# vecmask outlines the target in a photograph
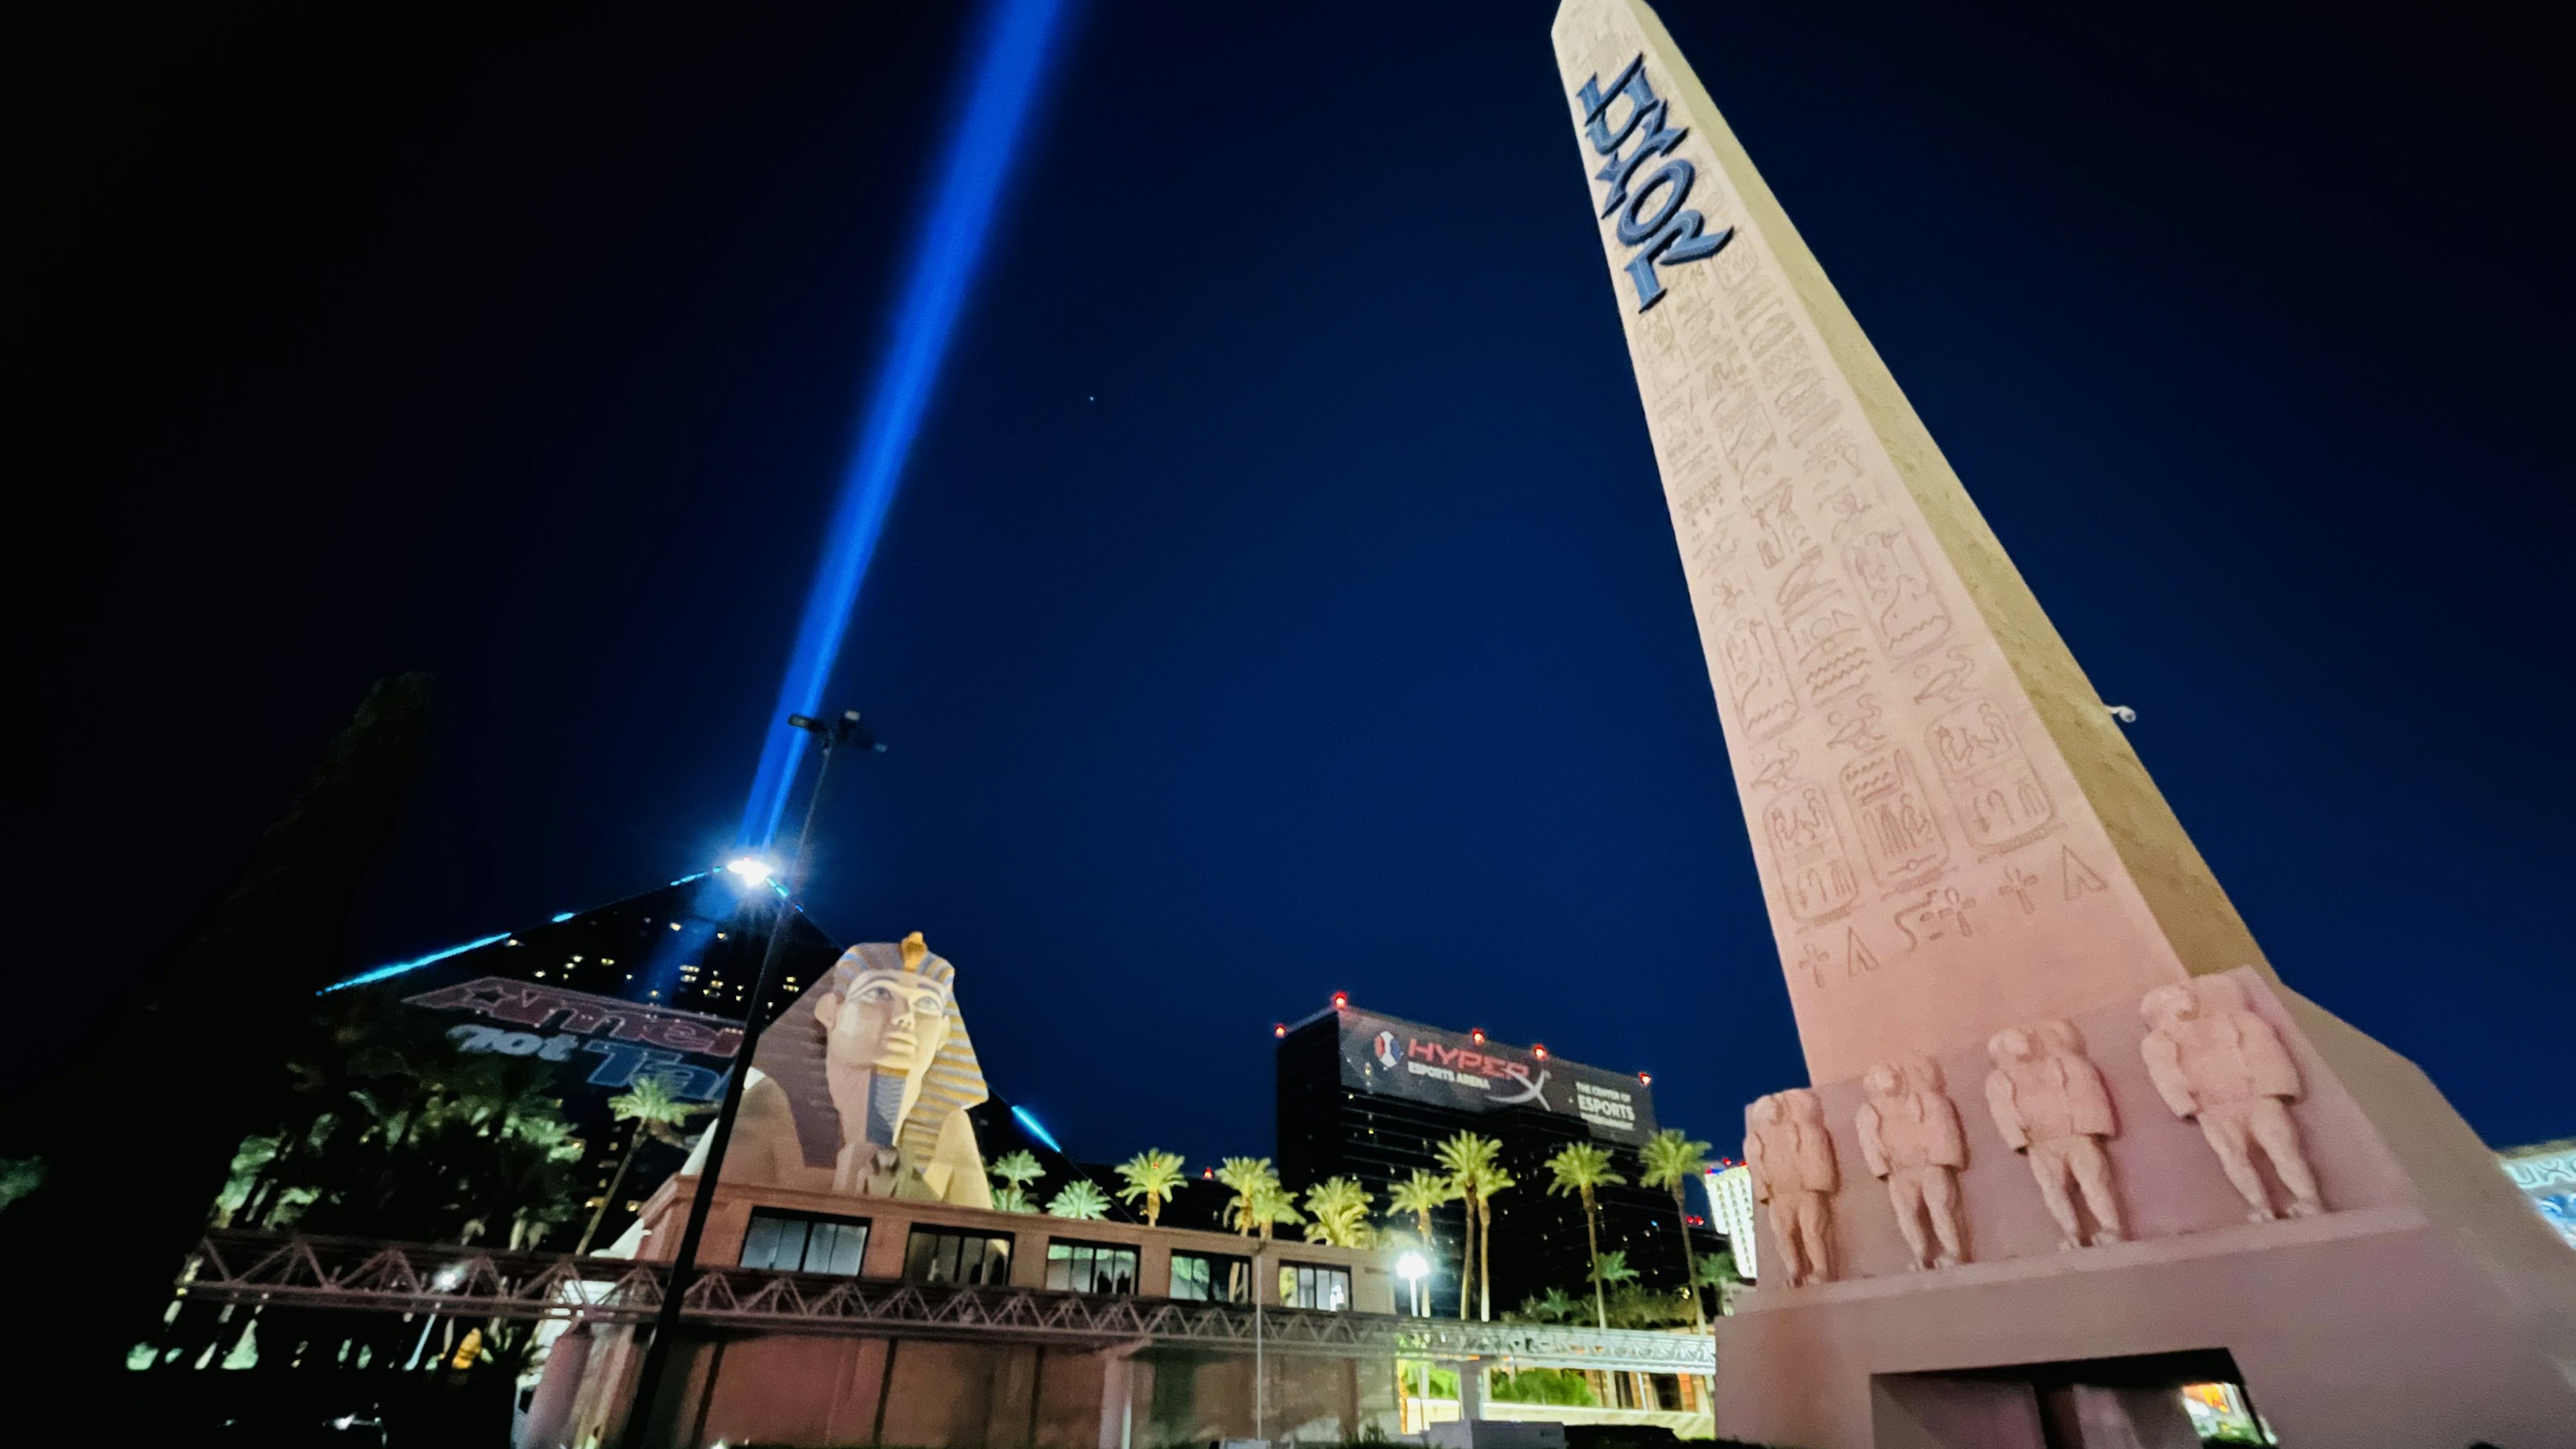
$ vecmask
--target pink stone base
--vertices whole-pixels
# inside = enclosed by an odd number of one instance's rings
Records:
[[[2414,1066],[2296,995],[2272,986],[2255,999],[2297,1052],[2310,1091],[2295,1113],[2327,1190],[2327,1215],[2249,1225],[2213,1170],[2181,1149],[2198,1145],[2147,1113],[2151,1100],[2121,1089],[2135,1053],[2115,1013],[2085,1020],[2086,1036],[2122,1098],[2121,1185],[2150,1234],[2130,1243],[2066,1252],[2042,1251],[2019,1160],[1991,1151],[1965,1173],[1979,1261],[1939,1272],[1881,1271],[1898,1256],[1865,1176],[1836,1199],[1838,1245],[1858,1278],[1801,1289],[1762,1288],[1718,1328],[1718,1434],[1813,1449],[2017,1449],[2026,1401],[1992,1380],[1886,1381],[1880,1375],[1964,1373],[2026,1365],[2217,1349],[2231,1352],[2257,1405],[2290,1449],[2460,1449],[2481,1439],[2512,1449],[2576,1449],[2576,1260],[2515,1193],[2484,1146]],[[1953,1086],[1964,1111],[1982,1117],[1982,1102]]]

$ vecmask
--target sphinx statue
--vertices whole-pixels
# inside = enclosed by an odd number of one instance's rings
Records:
[[[1834,1146],[1824,1120],[1821,1100],[1812,1089],[1791,1089],[1761,1097],[1748,1106],[1744,1153],[1756,1200],[1766,1205],[1775,1246],[1786,1262],[1785,1281],[1791,1287],[1833,1280],[1830,1199],[1840,1184]]]
[[[2250,1009],[2239,981],[2229,976],[2213,975],[2152,989],[2139,1007],[2150,1028],[2140,1047],[2151,1077],[2168,1108],[2178,1117],[2197,1120],[2222,1169],[2248,1205],[2250,1221],[2267,1222],[2278,1217],[2252,1154],[2259,1148],[2290,1195],[2290,1216],[2315,1216],[2326,1210],[2287,1105],[2303,1094],[2298,1068],[2275,1029]]]
[[[1947,1094],[1941,1069],[1931,1058],[1916,1054],[1874,1066],[1862,1077],[1866,1098],[1855,1114],[1855,1126],[1864,1160],[1873,1175],[1883,1180],[1915,1268],[1953,1267],[1967,1259],[1959,1216],[1960,1195],[1955,1174],[1967,1164],[1965,1137],[1957,1109]]]
[[[918,931],[899,943],[854,945],[764,1033],[748,1076],[734,1134],[721,1172],[724,1181],[860,1196],[887,1196],[990,1208],[990,1189],[968,1111],[988,1096],[983,1075],[955,1003],[953,965],[930,952]],[[701,1170],[704,1143],[686,1170]]]

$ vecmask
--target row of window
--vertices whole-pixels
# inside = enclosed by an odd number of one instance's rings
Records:
[[[745,1237],[740,1262],[746,1268],[856,1276],[860,1272],[870,1225],[864,1220],[756,1209]],[[1001,1285],[1009,1283],[1012,1236],[915,1226],[906,1245],[904,1277],[912,1282]],[[1091,1294],[1136,1294],[1138,1251],[1132,1246],[1056,1240],[1049,1243],[1045,1284],[1051,1290]],[[1170,1295],[1174,1299],[1236,1303],[1250,1302],[1250,1262],[1245,1257],[1177,1251],[1172,1255]],[[1285,1263],[1279,1267],[1279,1300],[1284,1306],[1340,1311],[1350,1306],[1350,1278],[1347,1268]]]

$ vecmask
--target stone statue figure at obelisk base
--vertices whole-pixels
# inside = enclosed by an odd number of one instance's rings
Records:
[[[1917,1055],[1871,1067],[1862,1080],[1867,1099],[1855,1114],[1854,1129],[1868,1170],[1885,1184],[1914,1268],[1952,1268],[1967,1260],[1956,1176],[1966,1165],[1966,1139],[1957,1108],[1947,1095],[1939,1066],[1929,1058]]]
[[[2576,1444],[2576,1261],[2523,1206],[2474,1135],[2413,1067],[2285,988],[1933,441],[1653,13],[1637,0],[1566,0],[1553,27],[1566,114],[1641,394],[1780,957],[1824,1128],[1856,1155],[1871,1066],[1919,1059],[1950,1082],[1989,1081],[1989,1113],[1963,1116],[1955,1227],[1975,1259],[1928,1273],[1895,1216],[1932,1200],[1854,1172],[1788,1222],[1830,1224],[1830,1272],[1762,1284],[1720,1328],[1720,1435],[1830,1449],[1886,1444],[2039,1445],[2036,1369],[2105,1360],[2101,1393],[2116,1398],[2170,1364],[2233,1366],[2288,1444]]]

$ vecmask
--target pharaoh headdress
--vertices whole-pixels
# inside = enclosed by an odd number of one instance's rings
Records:
[[[954,1113],[985,1101],[989,1092],[953,990],[954,965],[927,950],[917,932],[904,943],[869,943],[849,947],[831,970],[809,987],[762,1038],[755,1065],[782,1088],[792,1109],[803,1159],[810,1168],[833,1169],[843,1140],[841,1117],[831,1097],[826,1072],[827,1033],[811,1005],[824,992],[846,995],[862,972],[910,973],[949,989],[949,1027],[947,1037],[925,1073],[920,1095],[900,1129],[896,1148],[908,1168],[928,1162],[943,1126]]]

